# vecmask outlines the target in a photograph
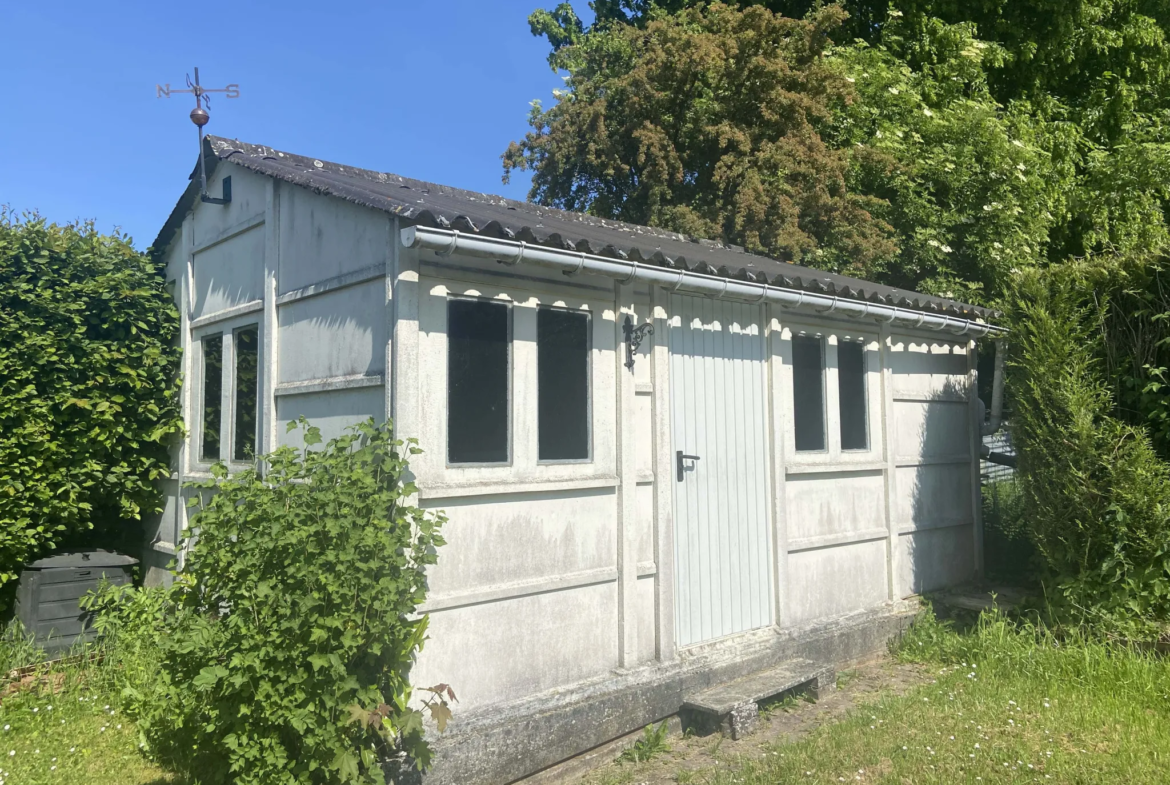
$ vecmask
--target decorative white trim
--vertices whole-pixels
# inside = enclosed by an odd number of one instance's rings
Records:
[[[368,282],[384,278],[386,274],[387,262],[383,262],[327,279],[281,294],[276,297],[277,306],[283,305]]]
[[[896,392],[891,399],[895,402],[924,403],[957,403],[966,404],[970,402],[967,397],[945,392],[933,395],[921,393],[903,392]]]
[[[428,501],[443,499],[493,495],[507,496],[511,495],[605,488],[616,488],[619,484],[619,477],[611,475],[605,475],[575,479],[557,479],[514,482],[497,480],[481,483],[438,485],[421,485],[419,491],[420,499]]]
[[[890,534],[887,528],[874,528],[861,531],[838,533],[789,540],[788,547],[788,554],[830,547],[886,540]]]
[[[474,605],[520,598],[546,593],[615,582],[618,578],[618,570],[614,566],[577,572],[560,576],[529,579],[469,590],[437,595],[429,599],[417,610],[421,613],[429,613]]]
[[[657,574],[657,567],[656,562],[651,560],[652,561],[637,562],[636,569],[637,578],[641,579],[641,578],[653,576]]]
[[[311,393],[383,386],[385,378],[383,374],[359,374],[353,375],[307,380],[280,384],[275,387],[274,395],[278,397]]]
[[[904,456],[895,458],[896,468],[909,468],[923,466],[969,464],[972,460],[970,455],[962,454],[964,455],[944,455],[929,457],[922,457]]]
[[[897,525],[897,533],[900,535],[912,534],[918,532],[940,529],[963,527],[972,525],[972,520],[950,521],[944,520],[917,524],[913,523],[901,523]]]
[[[886,471],[887,466],[885,461],[871,461],[869,462],[841,463],[796,464],[787,466],[785,470],[787,474],[820,474],[843,473],[870,473]]]
[[[267,213],[263,212],[244,219],[224,229],[205,242],[193,246],[190,254],[195,255],[242,234],[265,223]]]
[[[233,307],[201,316],[197,318],[192,318],[187,329],[193,330],[224,321],[264,311],[264,299],[255,299]]]

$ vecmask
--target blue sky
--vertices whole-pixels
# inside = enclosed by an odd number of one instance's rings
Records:
[[[151,242],[180,195],[196,159],[196,130],[187,117],[194,100],[189,96],[156,99],[155,83],[183,86],[184,76],[199,65],[203,86],[241,85],[240,99],[213,98],[208,132],[327,160],[519,198],[525,198],[529,181],[524,175],[503,186],[499,156],[510,141],[524,135],[530,100],[539,98],[548,106],[562,79],[547,67],[547,43],[530,35],[526,18],[535,7],[555,5],[554,0],[447,0],[313,3],[296,0],[280,3],[42,2],[0,2],[0,30],[6,31],[0,55],[0,204],[19,210],[36,209],[53,221],[94,219],[103,232],[120,226],[143,249]]]

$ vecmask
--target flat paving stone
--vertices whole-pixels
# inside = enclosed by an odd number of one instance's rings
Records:
[[[717,720],[724,731],[737,739],[749,732],[754,726],[759,702],[796,688],[806,686],[814,698],[832,689],[836,681],[835,672],[831,667],[798,658],[777,667],[755,673],[728,683],[707,689],[685,697],[682,710],[706,715]]]

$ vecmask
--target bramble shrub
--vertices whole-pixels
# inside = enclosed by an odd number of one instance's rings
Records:
[[[162,498],[153,482],[170,471],[166,441],[181,430],[178,403],[178,316],[159,270],[124,237],[99,234],[91,223],[59,226],[34,215],[22,220],[0,210],[0,586],[16,578],[23,563],[61,544],[84,544],[98,536],[106,547],[126,540],[141,545],[141,529],[128,524],[158,510]]]
[[[406,479],[407,455],[420,452],[413,442],[394,440],[390,426],[364,422],[322,447],[320,433],[301,418],[305,450],[282,447],[259,461],[265,471],[248,470],[230,475],[218,465],[211,480],[191,484],[198,492],[190,531],[185,534],[186,564],[161,599],[144,591],[96,600],[109,627],[151,635],[159,650],[158,673],[126,688],[127,710],[138,723],[148,755],[159,764],[202,784],[384,783],[384,762],[405,756],[420,769],[430,762],[421,712],[411,707],[410,667],[425,638],[427,618],[415,612],[426,596],[426,567],[435,563],[443,515],[425,512],[407,502],[416,489]],[[424,703],[442,731],[450,714],[446,699],[455,695],[446,685],[437,685]]]
[[[1110,302],[1099,285],[1102,269],[1073,264],[1021,276],[1015,299],[1009,388],[1013,396],[1013,439],[1019,454],[1019,478],[1026,518],[1034,541],[1046,567],[1046,595],[1054,611],[1065,620],[1106,621],[1109,626],[1141,620],[1157,623],[1170,619],[1170,466],[1156,455],[1145,426],[1127,423],[1118,416],[1114,388],[1109,385],[1104,360]]]

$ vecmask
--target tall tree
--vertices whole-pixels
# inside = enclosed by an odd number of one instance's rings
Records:
[[[980,302],[993,300],[1011,269],[1037,262],[1055,214],[1060,213],[1063,177],[1044,150],[1045,138],[1024,113],[1003,113],[989,93],[985,69],[1003,54],[975,39],[972,27],[936,23],[924,34],[896,15],[892,26],[917,40],[928,33],[934,60],[928,68],[911,70],[894,49],[884,46],[830,46],[846,16],[839,6],[827,6],[802,21],[779,16],[758,5],[744,9],[720,4],[654,16],[639,23],[595,27],[559,49],[555,60],[570,73],[554,108],[534,108],[531,133],[504,153],[505,169],[532,168],[534,201],[729,241],[784,259]]]
[[[533,130],[504,154],[505,171],[533,168],[532,199],[542,203],[727,241],[782,258],[797,260],[815,257],[825,266],[863,268],[888,261],[896,251],[891,228],[868,212],[877,203],[847,190],[848,153],[828,147],[818,131],[830,123],[833,107],[848,101],[853,91],[845,75],[822,57],[830,35],[845,15],[833,5],[802,21],[777,16],[760,7],[740,10],[717,4],[704,11],[692,9],[649,22],[644,29],[622,24],[584,36],[559,54],[571,74],[556,106],[546,111],[537,103],[530,118]]]

